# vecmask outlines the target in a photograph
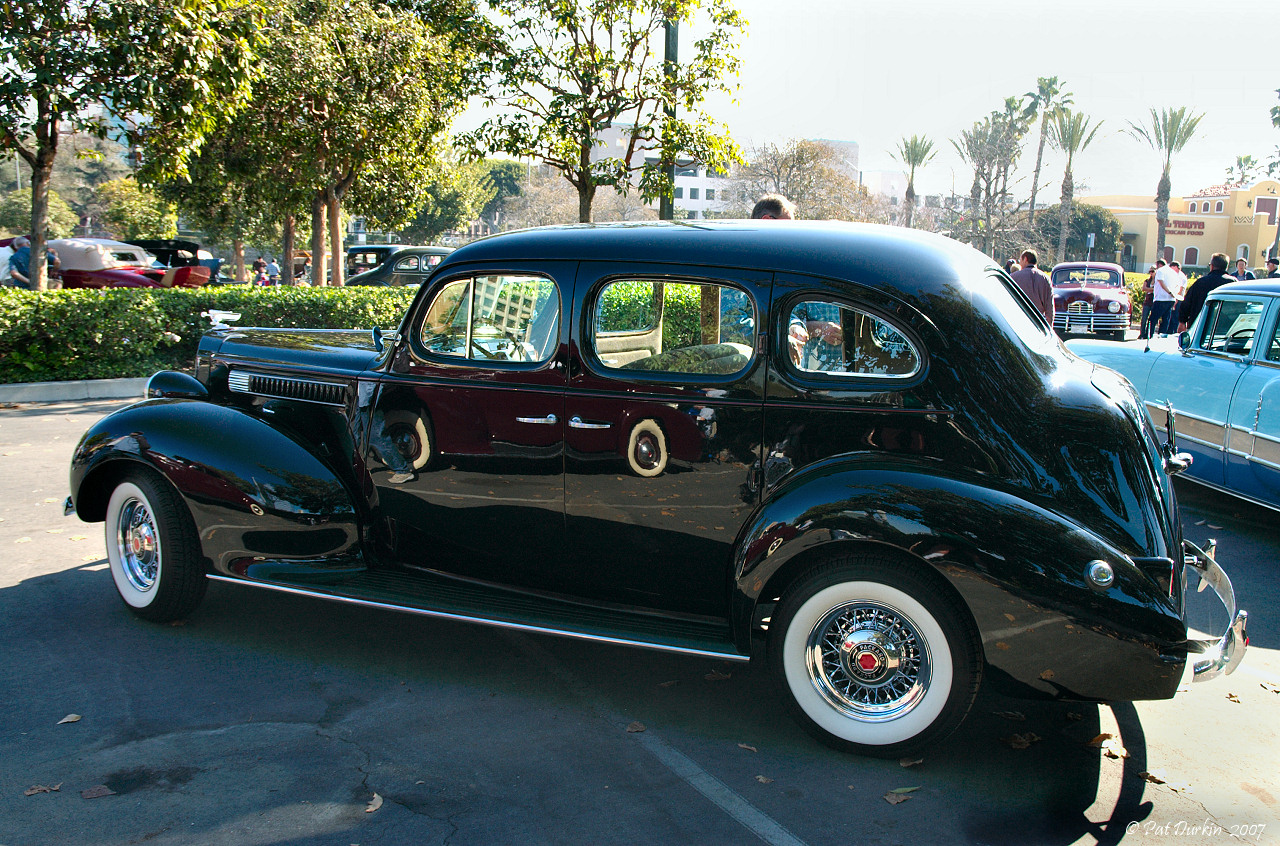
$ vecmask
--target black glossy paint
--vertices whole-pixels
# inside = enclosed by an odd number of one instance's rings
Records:
[[[490,238],[457,250],[432,274],[400,327],[405,338],[379,357],[368,334],[230,329],[203,340],[196,371],[212,400],[144,404],[105,419],[87,436],[73,467],[72,490],[86,506],[103,498],[97,468],[139,459],[166,473],[186,497],[203,532],[230,519],[233,538],[205,537],[206,552],[221,572],[288,583],[303,571],[433,572],[493,589],[516,589],[536,606],[542,593],[587,606],[674,620],[725,620],[744,655],[788,583],[833,554],[863,548],[889,549],[960,596],[981,633],[990,675],[1033,693],[1078,698],[1158,698],[1172,695],[1183,665],[1180,577],[1157,579],[1158,561],[1181,561],[1176,508],[1152,428],[1127,383],[1110,379],[1067,353],[1021,295],[984,257],[950,240],[897,229],[844,224],[700,223],[556,228]],[[603,368],[586,349],[593,297],[604,280],[621,276],[727,284],[749,293],[762,318],[750,366],[727,376],[658,376]],[[543,363],[489,362],[435,358],[413,340],[431,298],[451,279],[504,272],[553,279],[560,299],[559,341]],[[896,380],[799,372],[791,365],[785,341],[790,304],[809,295],[848,304],[890,323],[917,347],[923,367],[911,378]],[[347,400],[342,408],[227,393],[227,374],[235,370],[344,383]],[[372,425],[390,415],[431,440],[434,459],[401,484],[369,439]],[[671,465],[651,478],[628,472],[626,435],[647,419],[661,428],[671,449]],[[270,472],[283,500],[265,519],[251,520],[258,475]],[[1085,566],[1096,558],[1116,567],[1117,585],[1103,592],[1084,583]],[[289,531],[307,534],[290,560]],[[166,463],[191,462],[192,471],[169,470]],[[518,423],[553,416],[555,425]],[[198,486],[216,478],[220,494]]]

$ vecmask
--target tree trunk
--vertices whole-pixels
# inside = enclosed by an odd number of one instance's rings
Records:
[[[321,286],[325,284],[327,259],[325,249],[325,233],[326,211],[325,193],[319,190],[313,197],[311,207],[311,248],[312,276],[311,283],[316,286]]]
[[[1169,169],[1167,165],[1159,182],[1156,200],[1157,205],[1156,212],[1158,227],[1156,259],[1164,259],[1164,253],[1167,227],[1169,218],[1168,205],[1171,189],[1171,183]]]
[[[340,202],[333,188],[326,188],[326,199],[332,267],[330,285],[335,286],[344,286],[344,259],[343,238],[340,229]]]
[[[282,284],[292,284],[294,279],[293,273],[294,265],[295,235],[295,218],[291,213],[284,217],[283,228],[283,256],[281,268]]]
[[[1071,207],[1073,196],[1073,178],[1069,165],[1063,179],[1059,214],[1060,232],[1056,260],[1056,264],[1065,261],[1065,253],[1070,225]]]
[[[578,184],[579,204],[579,221],[583,223],[588,223],[592,222],[592,207],[595,190],[595,185],[588,177]]]
[[[48,289],[47,259],[48,199],[49,186],[59,141],[59,121],[49,100],[44,98],[37,103],[37,119],[35,125],[35,155],[23,155],[31,169],[31,256],[29,264],[29,282],[33,290],[44,291]],[[17,154],[24,153],[20,147]]]
[[[970,218],[971,246],[977,247],[980,242],[980,217],[981,184],[979,174],[975,166],[975,177],[971,187],[969,212]]]
[[[1038,184],[1038,179],[1041,171],[1043,154],[1046,141],[1046,133],[1049,115],[1047,111],[1043,113],[1037,156],[1034,170],[1030,197],[1029,224],[1034,224],[1035,214],[1035,206]]]
[[[915,201],[916,203],[916,194],[914,188],[913,173],[909,180],[904,199],[904,224],[906,228],[912,228],[913,224]]]
[[[234,272],[236,281],[242,284],[247,281],[246,277],[244,241],[236,238],[233,242],[233,249],[232,256]]]

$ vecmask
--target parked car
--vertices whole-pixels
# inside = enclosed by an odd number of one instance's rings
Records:
[[[192,241],[172,239],[140,239],[125,242],[141,247],[154,257],[162,267],[205,267],[209,269],[211,279],[217,279],[223,261],[215,257],[197,243]]]
[[[346,252],[346,274],[348,278],[373,269],[381,265],[394,254],[405,248],[402,244],[363,244],[349,247]]]
[[[74,452],[68,508],[85,521],[105,521],[110,573],[127,607],[146,620],[177,620],[195,609],[209,580],[467,621],[733,661],[766,660],[793,715],[812,734],[840,749],[894,757],[940,738],[959,725],[984,680],[1023,695],[1106,701],[1173,697],[1185,675],[1200,681],[1233,669],[1245,652],[1246,619],[1218,562],[1182,535],[1169,475],[1183,465],[1172,445],[1161,444],[1129,383],[1068,353],[1011,281],[985,256],[948,238],[898,228],[848,224],[699,221],[546,228],[483,238],[443,258],[393,333],[216,327],[200,341],[194,374],[156,373],[145,400],[96,422]],[[1219,638],[1189,639],[1183,603],[1191,573],[1215,588],[1233,623]],[[731,326],[722,324],[724,298],[736,299]]]
[[[209,268],[197,266],[166,267],[159,265],[155,257],[140,246],[108,239],[81,238],[51,240],[48,245],[57,251],[61,264],[62,283],[64,288],[149,287],[200,287],[209,281],[210,274]]]
[[[1167,430],[1167,408],[1172,408],[1179,445],[1194,458],[1185,477],[1265,506],[1280,509],[1280,282],[1261,280],[1226,284],[1211,292],[1194,325],[1179,337],[1151,340],[1149,350],[1135,344],[1122,346],[1071,340],[1069,347],[1079,356],[1117,371],[1131,382],[1143,398],[1158,430]]]
[[[346,285],[367,286],[419,286],[454,248],[446,247],[402,247],[384,263],[373,269],[348,278]]]
[[[1123,268],[1116,264],[1097,262],[1064,262],[1055,266],[1051,274],[1054,296],[1054,328],[1061,334],[1095,334],[1108,340],[1123,341],[1125,331],[1129,326],[1132,310],[1129,292],[1125,286]]]

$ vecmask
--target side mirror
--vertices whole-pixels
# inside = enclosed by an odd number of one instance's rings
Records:
[[[1179,334],[1178,338],[1179,348],[1185,352],[1191,348],[1191,338],[1190,331],[1184,331]]]
[[[380,353],[384,352],[385,343],[389,342],[394,345],[400,340],[400,332],[391,330],[384,333],[379,327],[375,326],[372,330],[372,335],[373,343],[377,352]]]

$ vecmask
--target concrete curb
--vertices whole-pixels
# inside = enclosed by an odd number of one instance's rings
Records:
[[[6,384],[0,385],[0,402],[59,402],[81,400],[133,398],[141,399],[144,395],[148,378],[112,379]]]

